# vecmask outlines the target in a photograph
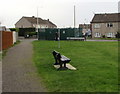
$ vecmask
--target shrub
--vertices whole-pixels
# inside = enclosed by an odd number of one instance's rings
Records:
[[[117,32],[116,36],[115,34],[116,38],[120,38],[120,32]]]
[[[12,31],[19,32],[19,28],[8,28]]]
[[[102,38],[105,38],[105,35],[102,35]]]

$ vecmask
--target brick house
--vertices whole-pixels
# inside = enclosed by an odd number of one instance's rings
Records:
[[[31,16],[33,17],[25,17],[23,16],[15,25],[16,28],[36,28],[37,26],[37,17]],[[38,18],[38,27],[41,28],[57,28],[57,26],[50,21],[49,22],[49,18],[48,20],[44,20],[40,18]]]
[[[112,13],[106,14],[107,13],[103,14],[95,14],[91,22],[92,28],[92,38],[99,37],[104,37],[102,36],[109,37],[112,38],[110,37],[115,37],[116,33],[117,35],[118,30],[120,27],[120,13]]]

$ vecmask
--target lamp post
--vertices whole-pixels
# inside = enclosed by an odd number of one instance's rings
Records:
[[[74,6],[74,36],[76,37],[75,24],[76,26],[76,20],[75,15],[76,17],[75,12],[75,4]]]
[[[58,28],[58,48],[60,48],[60,28]]]
[[[39,34],[38,34],[39,32],[38,32],[38,7],[37,7],[37,25],[36,25],[37,38],[39,38]],[[39,39],[38,40],[39,40]]]

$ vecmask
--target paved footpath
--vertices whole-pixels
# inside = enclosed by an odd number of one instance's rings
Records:
[[[119,40],[99,40],[101,39],[98,40],[88,39],[85,41],[93,41],[104,42],[108,42],[117,41]]]
[[[33,49],[31,42],[34,40],[32,39],[28,39],[24,40],[19,44],[9,49],[6,56],[4,58],[2,62],[2,92],[46,92],[46,90],[42,83],[41,85],[40,77],[38,77],[36,70],[37,72],[37,70],[33,62],[32,61],[32,53],[33,55],[32,47]]]

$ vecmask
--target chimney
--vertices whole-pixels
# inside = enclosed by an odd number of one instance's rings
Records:
[[[32,18],[35,18],[35,16],[32,16]]]

